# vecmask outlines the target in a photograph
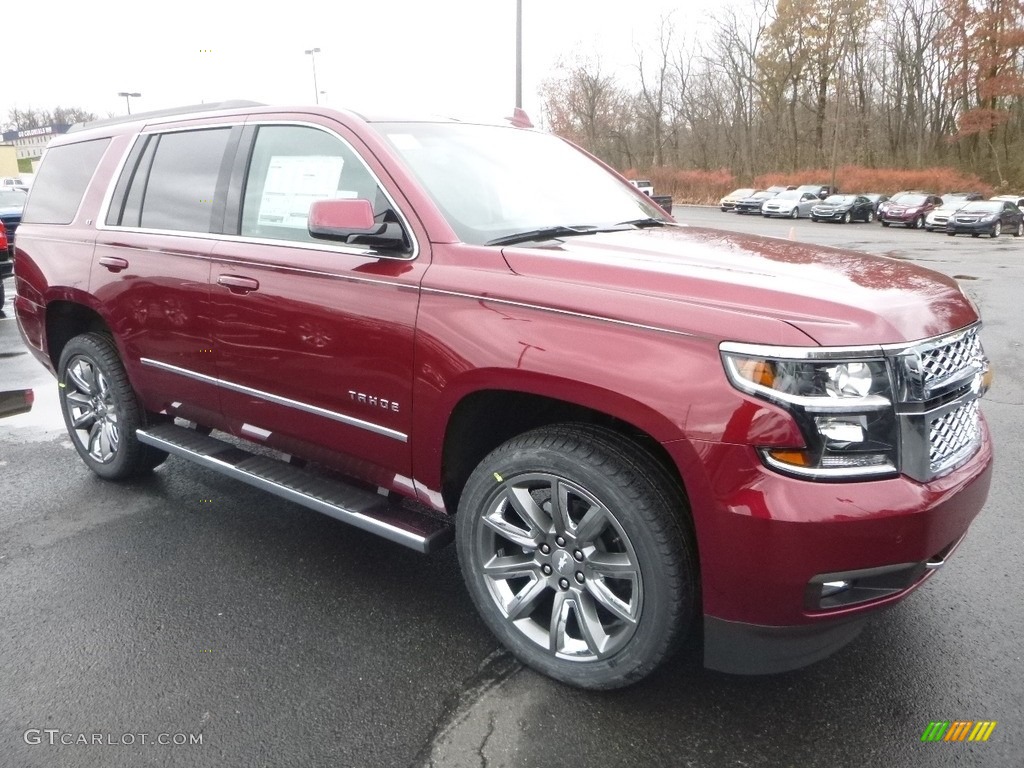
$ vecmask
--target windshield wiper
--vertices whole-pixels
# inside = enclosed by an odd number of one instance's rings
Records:
[[[539,241],[548,239],[591,234],[600,231],[596,226],[570,226],[558,225],[520,232],[497,238],[486,242],[485,245],[507,245],[531,241]]]
[[[667,222],[659,219],[651,218],[643,218],[621,222],[616,225],[617,227],[632,226],[639,228],[656,227],[665,226]]]

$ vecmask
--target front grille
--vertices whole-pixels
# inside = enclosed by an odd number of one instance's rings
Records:
[[[931,473],[936,474],[972,454],[980,442],[981,433],[978,400],[973,400],[929,422],[929,460]]]
[[[896,350],[897,411],[901,425],[901,465],[903,473],[924,483],[955,468],[971,457],[980,448],[982,431],[978,399],[983,391],[983,376],[989,365],[978,334],[979,325]]]
[[[931,390],[973,366],[983,353],[976,329],[972,329],[960,338],[948,343],[921,352],[920,361],[926,390]]]

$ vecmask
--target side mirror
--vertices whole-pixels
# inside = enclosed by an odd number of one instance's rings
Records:
[[[408,246],[405,235],[400,224],[393,222],[377,223],[374,218],[372,206],[368,200],[360,199],[329,199],[315,201],[310,206],[308,220],[308,231],[313,238],[338,241],[353,245],[365,245],[380,250],[405,250]]]

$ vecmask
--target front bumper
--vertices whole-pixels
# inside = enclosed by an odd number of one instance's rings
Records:
[[[995,222],[980,222],[967,224],[957,223],[952,220],[946,223],[945,230],[948,234],[991,234],[994,230]]]
[[[981,447],[963,466],[924,484],[904,476],[883,480],[848,483],[813,482],[785,477],[763,467],[750,446],[693,441],[666,444],[687,482],[700,554],[706,667],[741,674],[771,673],[797,668],[827,656],[854,638],[869,615],[904,598],[933,574],[935,561],[948,555],[965,534],[987,498],[991,477],[992,452],[987,426],[982,422]],[[847,577],[854,583],[852,601],[821,599],[823,582]]]
[[[848,212],[844,210],[842,211],[818,212],[812,210],[812,216],[820,221],[841,221]]]

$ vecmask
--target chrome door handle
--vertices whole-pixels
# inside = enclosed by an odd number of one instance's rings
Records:
[[[110,271],[116,273],[125,269],[129,266],[129,262],[124,258],[109,256],[99,258],[98,263]]]
[[[241,294],[246,294],[259,289],[259,282],[255,279],[247,277],[235,275],[218,275],[217,284],[227,287],[232,293]]]

